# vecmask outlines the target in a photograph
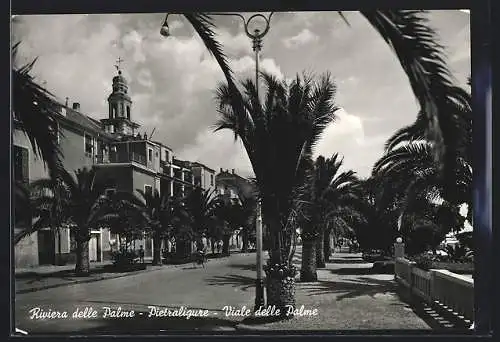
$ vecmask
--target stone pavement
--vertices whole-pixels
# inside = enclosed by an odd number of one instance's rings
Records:
[[[318,269],[318,282],[300,283],[297,276],[296,293],[296,307],[312,310],[318,309],[318,316],[297,316],[291,319],[277,322],[261,324],[253,323],[251,319],[240,324],[239,329],[256,330],[284,330],[289,331],[312,330],[384,330],[388,329],[421,330],[441,329],[450,328],[433,322],[428,310],[417,303],[409,304],[401,299],[405,297],[401,294],[392,274],[379,274],[372,269],[373,264],[364,262],[361,258],[361,254],[335,253],[331,258],[331,262],[323,269]],[[295,258],[295,263],[300,266],[301,256],[300,249]]]

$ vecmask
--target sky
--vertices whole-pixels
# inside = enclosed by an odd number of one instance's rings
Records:
[[[217,119],[214,91],[223,76],[215,60],[208,53],[201,40],[182,16],[172,14],[169,18],[171,37],[166,38],[158,34],[165,14],[91,14],[87,15],[45,15],[15,16],[12,25],[12,42],[21,42],[16,63],[22,64],[38,58],[33,70],[35,79],[63,101],[66,97],[81,104],[81,111],[96,119],[106,118],[108,114],[107,97],[111,91],[112,77],[116,75],[115,62],[121,56],[123,73],[129,83],[129,92],[132,98],[132,119],[143,126],[138,131],[150,133],[155,128],[154,138],[171,147],[177,158],[200,162],[214,169],[234,169],[243,176],[251,176],[253,172],[244,148],[229,130],[213,133],[213,125]],[[337,85],[336,104],[342,109],[337,112],[337,120],[326,129],[315,150],[315,155],[331,156],[335,152],[344,157],[344,168],[355,170],[360,177],[369,177],[374,162],[382,155],[385,141],[398,129],[413,122],[418,111],[418,106],[402,68],[387,44],[358,12],[343,12],[350,26],[335,12],[285,12],[273,14],[270,30],[264,39],[260,62],[261,69],[287,80],[304,71],[318,75],[330,71]],[[470,15],[460,10],[441,10],[429,12],[429,24],[438,31],[441,44],[445,47],[450,68],[458,85],[465,86],[470,72]],[[219,16],[216,20],[218,38],[222,43],[236,77],[252,77],[255,67],[251,43],[238,19]],[[246,19],[252,14],[244,12]]]

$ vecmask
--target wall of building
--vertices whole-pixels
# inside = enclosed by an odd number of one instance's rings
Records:
[[[111,252],[112,248],[110,242],[110,236],[111,238],[110,230],[106,228],[105,228],[100,231],[102,231],[101,235],[102,239],[103,260],[110,260],[111,258]]]
[[[21,240],[15,247],[14,253],[15,265],[16,268],[27,268],[36,266],[39,264],[38,249],[38,235],[36,232]]]
[[[22,268],[37,266],[39,261],[38,248],[38,236],[36,232],[23,239],[15,245],[14,250],[15,268]],[[28,150],[28,162],[29,160],[28,168],[29,180],[30,182],[35,180],[48,177],[48,172],[43,163],[34,153],[28,138],[21,130],[14,129],[12,134],[13,140],[13,145],[25,148]]]
[[[94,163],[93,158],[85,155],[85,150],[84,137],[83,132],[76,132],[63,125],[60,125],[60,130],[62,134],[60,138],[60,146],[63,157],[63,164],[66,170],[72,174],[76,170],[84,167],[91,168]],[[86,133],[92,135],[92,133],[88,132]]]
[[[159,183],[157,189],[156,184],[157,186],[154,176],[146,171],[143,171],[138,168],[135,168],[132,173],[133,185],[133,191],[138,195],[137,189],[140,189],[144,191],[144,185],[148,185],[152,186],[153,193],[154,192],[156,188],[159,192]]]
[[[39,179],[48,177],[48,171],[39,157],[36,156],[32,149],[31,144],[27,136],[22,131],[15,129],[12,134],[13,138],[13,145],[14,145],[28,149],[29,167],[29,182]]]
[[[98,166],[96,176],[96,180],[99,181],[114,183],[115,187],[117,191],[130,192],[134,191],[132,176],[132,166],[128,165],[115,165],[110,164],[103,166]]]

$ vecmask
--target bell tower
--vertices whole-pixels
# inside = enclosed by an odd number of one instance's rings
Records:
[[[117,70],[117,75],[113,77],[112,84],[112,91],[108,98],[108,118],[100,121],[104,124],[104,129],[109,133],[114,133],[124,135],[134,135],[136,128],[140,127],[140,125],[132,121],[131,113],[132,109],[132,101],[128,93],[128,85],[127,81],[123,75],[120,65],[124,60],[119,57],[115,66]]]

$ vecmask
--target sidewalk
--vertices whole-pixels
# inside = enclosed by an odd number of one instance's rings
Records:
[[[165,264],[154,267],[151,263],[153,258],[145,258],[145,262],[148,267],[144,270],[126,272],[118,272],[112,269],[112,261],[96,262],[90,263],[91,272],[89,276],[79,277],[74,274],[75,265],[71,264],[62,266],[50,265],[44,265],[31,268],[19,268],[15,270],[15,288],[16,294],[19,294],[38,291],[46,289],[82,283],[92,282],[129,276],[142,273],[173,268],[185,267],[187,263],[181,264]],[[220,257],[218,258],[210,258],[207,262],[212,263],[221,260],[225,260],[229,257]],[[238,253],[236,250],[230,253]]]
[[[288,320],[269,323],[257,323],[255,319],[247,319],[237,326],[238,330],[286,330],[290,331],[309,330],[340,330],[363,329],[367,330],[406,329],[428,330],[432,329],[428,323],[398,296],[398,289],[393,274],[376,274],[372,269],[372,263],[367,263],[362,260],[360,254],[336,253],[331,258],[333,262],[327,264],[326,269],[318,269],[318,282],[300,283],[297,277],[296,290],[296,308],[300,309],[302,305],[307,310],[318,309],[318,314],[314,316],[297,316]],[[297,255],[294,262],[300,265],[301,256]]]

